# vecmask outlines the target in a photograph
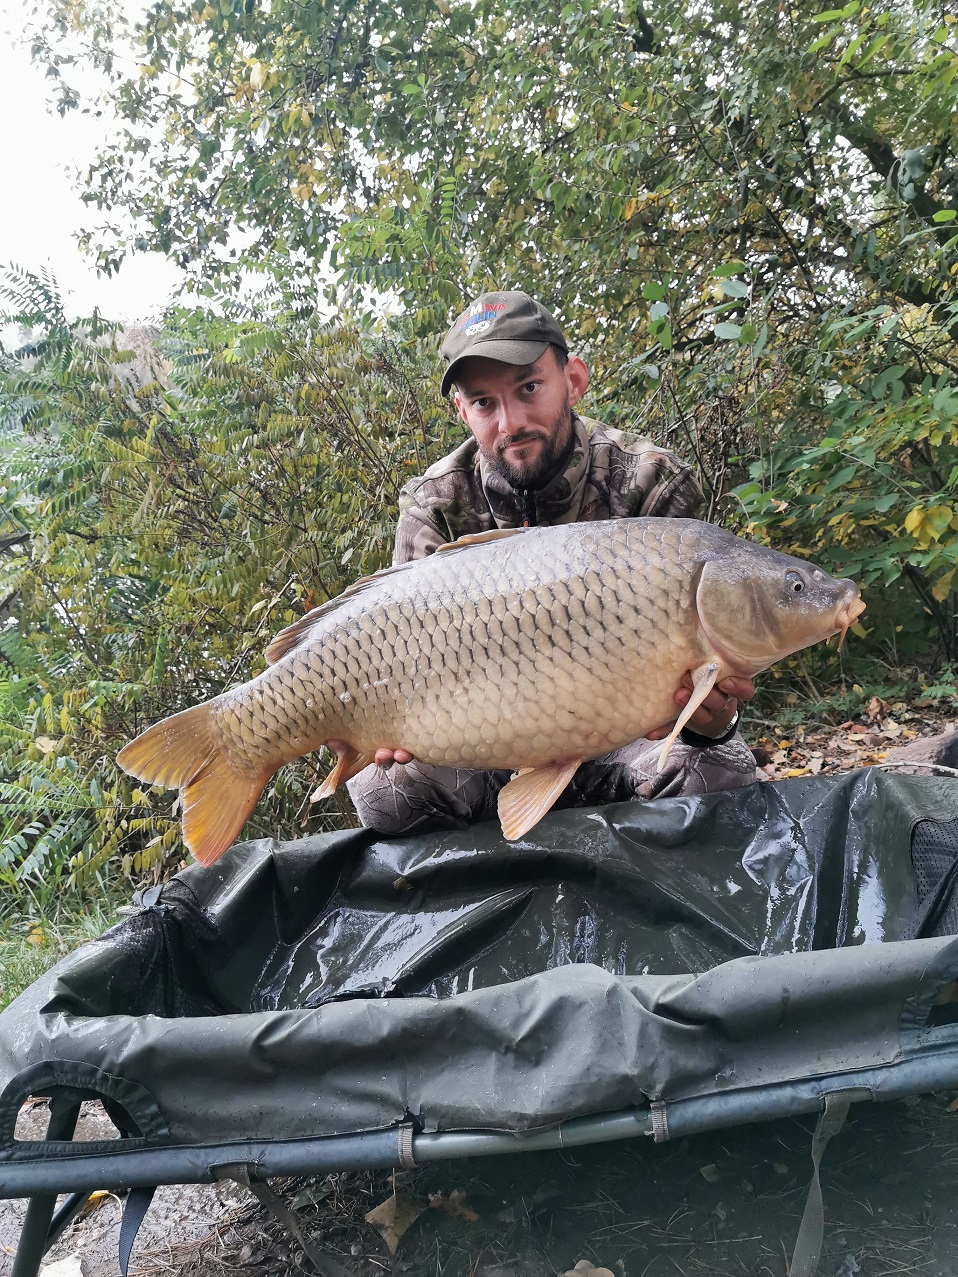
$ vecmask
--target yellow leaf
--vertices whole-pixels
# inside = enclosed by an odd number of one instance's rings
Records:
[[[35,947],[42,947],[46,941],[45,933],[40,925],[36,924],[30,928],[27,939],[29,944]]]
[[[626,204],[624,212],[624,218],[627,222],[632,218],[638,206],[638,200],[635,198],[630,198]]]
[[[45,754],[52,752],[56,747],[56,741],[45,735],[42,735],[35,738],[35,743],[40,750]]]
[[[924,520],[924,510],[917,508],[913,508],[908,514],[905,519],[904,524],[906,531],[913,535],[917,536],[917,532]]]
[[[251,65],[249,79],[251,87],[255,90],[261,89],[263,85],[265,77],[265,70],[262,63],[258,61],[254,61]]]
[[[942,602],[945,600],[952,589],[952,582],[957,569],[951,569],[937,580],[932,587],[932,594],[937,601]]]

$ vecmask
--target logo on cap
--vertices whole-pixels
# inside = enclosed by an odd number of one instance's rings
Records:
[[[478,337],[490,328],[500,312],[506,308],[506,304],[502,302],[493,303],[474,302],[461,320],[459,327],[460,334],[473,338]]]

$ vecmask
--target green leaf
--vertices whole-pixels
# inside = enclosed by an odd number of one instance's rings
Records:
[[[937,223],[946,223],[954,220],[958,215],[958,210],[948,209],[944,209],[937,212],[933,215],[933,221]]]
[[[741,325],[729,322],[723,322],[716,325],[713,330],[716,337],[721,340],[738,340],[742,331]]]
[[[668,285],[655,282],[648,282],[642,285],[641,292],[643,298],[653,302],[657,301],[666,295],[668,291]]]
[[[719,279],[728,279],[733,276],[742,273],[748,269],[747,265],[743,262],[737,260],[733,260],[714,268],[713,275]]]

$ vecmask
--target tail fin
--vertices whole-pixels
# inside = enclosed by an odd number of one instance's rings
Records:
[[[117,756],[117,762],[125,771],[147,782],[181,790],[183,841],[202,865],[212,864],[231,846],[256,804],[266,784],[276,769],[272,768],[251,777],[233,767],[228,755],[211,730],[212,702],[207,702],[162,720],[125,746]]]

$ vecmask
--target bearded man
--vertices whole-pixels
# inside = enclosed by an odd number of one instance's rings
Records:
[[[429,555],[441,545],[463,536],[497,529],[641,516],[700,518],[705,507],[701,487],[691,467],[645,438],[627,442],[621,433],[578,415],[574,410],[589,386],[589,371],[583,360],[570,352],[561,328],[548,310],[523,291],[483,293],[455,321],[441,346],[446,365],[440,389],[444,395],[455,385],[455,404],[471,438],[402,489],[393,562],[399,564]],[[730,677],[713,689],[682,732],[661,772],[656,771],[660,747],[653,743],[670,733],[671,723],[605,757],[583,764],[555,806],[564,807],[700,793],[741,787],[756,780],[754,759],[737,732],[738,702],[755,694],[751,680]],[[461,826],[495,817],[498,791],[511,779],[509,770],[480,771],[421,764],[406,751],[381,749],[375,762],[347,784],[362,823],[388,836]],[[691,684],[676,691],[676,707],[684,707],[691,694]]]

